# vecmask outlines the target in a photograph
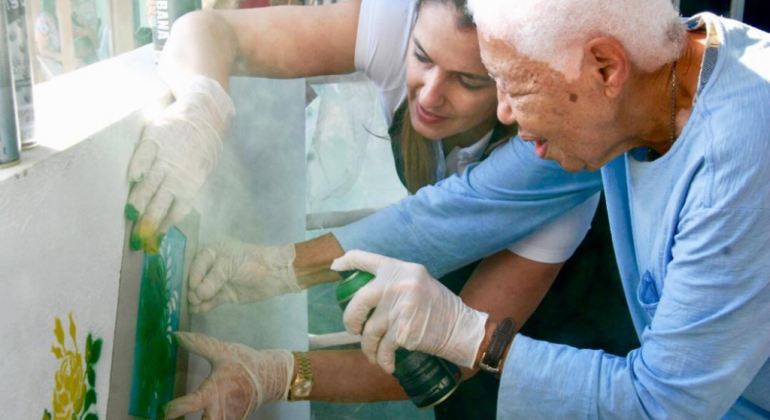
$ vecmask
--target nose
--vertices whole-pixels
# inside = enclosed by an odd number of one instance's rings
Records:
[[[513,112],[512,108],[508,102],[508,98],[506,94],[499,90],[497,91],[498,103],[497,112],[498,120],[502,123],[506,125],[513,125],[516,121]]]
[[[445,100],[444,84],[446,78],[438,68],[433,68],[426,76],[421,90],[419,96],[419,101],[421,106],[429,110],[436,110],[444,104]]]

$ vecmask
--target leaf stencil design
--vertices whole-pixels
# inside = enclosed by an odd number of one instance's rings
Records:
[[[186,239],[177,229],[170,229],[159,247],[159,251],[156,255],[145,254],[140,294],[134,355],[134,363],[129,413],[134,416],[153,419],[162,417],[162,406],[171,400],[173,396],[176,367],[176,345],[173,338],[173,332],[178,330],[180,301],[182,282],[182,272]]]
[[[43,420],[82,420],[90,416],[98,420],[98,415],[90,410],[96,401],[96,377],[93,367],[98,362],[102,343],[101,339],[93,340],[90,333],[86,339],[85,356],[80,351],[77,341],[77,328],[71,312],[68,316],[69,324],[68,337],[65,337],[62,321],[56,316],[55,321],[54,334],[56,341],[51,350],[54,355],[60,362],[60,366],[54,377],[55,382],[52,413],[44,409]]]

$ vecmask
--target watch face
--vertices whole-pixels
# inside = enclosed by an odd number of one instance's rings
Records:
[[[313,384],[312,380],[303,379],[296,382],[292,385],[292,396],[296,398],[307,398],[310,394],[312,390]]]

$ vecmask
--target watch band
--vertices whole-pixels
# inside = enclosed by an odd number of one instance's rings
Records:
[[[515,321],[510,317],[503,320],[496,329],[493,334],[488,347],[482,356],[479,365],[480,368],[489,372],[495,373],[499,373],[504,350],[511,341],[514,335],[515,329]]]
[[[310,361],[306,352],[292,352],[297,359],[298,369],[296,377],[289,389],[287,400],[290,401],[303,401],[309,398],[314,382]]]

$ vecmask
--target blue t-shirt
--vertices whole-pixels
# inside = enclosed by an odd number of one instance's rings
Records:
[[[600,173],[568,174],[535,157],[531,145],[515,140],[497,150],[489,159],[465,172],[462,178],[451,178],[336,234],[344,249],[364,249],[422,263],[436,276],[485,255],[528,233],[604,187],[617,261],[631,315],[642,346],[623,357],[543,342],[519,335],[512,344],[501,380],[497,417],[505,419],[592,419],[605,418],[628,419],[666,418],[671,419],[770,419],[770,163],[770,35],[734,21],[704,14],[687,23],[692,30],[708,29],[708,43],[695,104],[681,136],[667,154],[653,162],[639,161],[634,150],[610,162]]]

